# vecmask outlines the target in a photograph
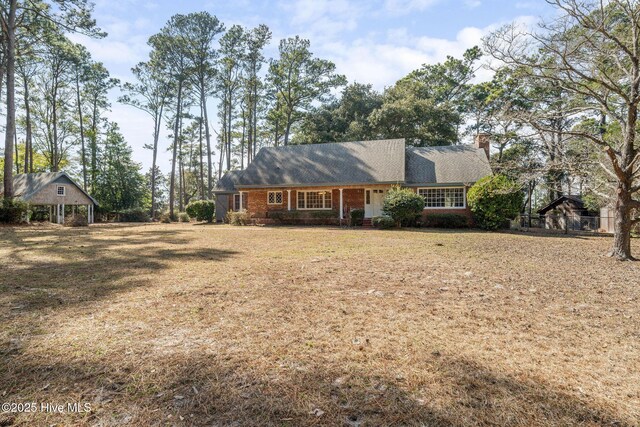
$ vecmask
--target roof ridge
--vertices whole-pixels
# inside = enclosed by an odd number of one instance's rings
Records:
[[[354,143],[366,143],[371,142],[376,143],[398,141],[406,142],[406,138],[390,138],[388,139],[362,140],[345,141],[321,142],[317,143],[297,144],[291,144],[287,145],[275,146],[262,147],[261,150],[265,149],[269,150],[276,149],[284,149],[298,147],[326,146],[331,145],[336,145]]]

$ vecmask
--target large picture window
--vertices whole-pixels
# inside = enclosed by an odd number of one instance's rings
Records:
[[[417,193],[424,197],[425,201],[425,208],[466,208],[465,193],[465,187],[457,187],[455,188],[419,188]]]
[[[306,209],[311,210],[316,210],[331,209],[332,205],[332,196],[331,191],[297,191],[297,207],[302,210]]]

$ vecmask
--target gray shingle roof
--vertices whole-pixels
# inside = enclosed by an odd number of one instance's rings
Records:
[[[98,202],[94,199],[79,186],[64,172],[42,172],[40,173],[16,174],[13,178],[14,197],[19,197],[26,201],[29,201],[29,199],[44,187],[61,179],[65,179],[77,187],[98,206]]]
[[[581,196],[575,195],[562,195],[547,205],[539,209],[537,213],[543,214],[555,208],[559,205],[567,201],[573,205],[577,209],[586,209],[584,202]]]
[[[460,145],[456,146],[418,147],[406,147],[406,185],[472,183],[492,173],[489,161],[483,149],[478,149],[471,145]]]
[[[239,178],[243,171],[235,170],[227,171],[218,181],[215,186],[213,190],[214,193],[219,193],[223,194],[228,193],[232,193],[236,192],[235,186]]]
[[[311,186],[386,183],[402,183],[405,179],[405,143],[404,139],[361,141],[351,142],[315,144],[262,148],[253,162],[244,170],[237,183],[237,187]]]

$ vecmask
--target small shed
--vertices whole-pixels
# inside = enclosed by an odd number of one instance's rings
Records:
[[[574,195],[563,195],[537,211],[544,219],[545,229],[564,229],[579,230],[584,228],[583,217],[593,217],[597,216],[588,210],[585,206],[584,202],[580,196]]]
[[[72,215],[78,206],[86,206],[87,210],[87,219],[89,223],[94,223],[94,209],[99,203],[92,197],[65,172],[50,172],[48,173],[40,173],[18,174],[14,176],[13,180],[14,196],[19,198],[28,203],[39,206],[49,206],[50,210],[50,219],[55,221],[59,224],[64,223],[65,217],[65,208],[70,207]]]
[[[237,190],[235,186],[238,182],[241,175],[242,171],[237,170],[235,171],[229,171],[220,178],[212,192],[216,197],[215,210],[216,222],[222,222],[224,221],[229,210],[234,211],[240,210],[240,206],[246,208],[246,196],[243,201],[242,193]]]

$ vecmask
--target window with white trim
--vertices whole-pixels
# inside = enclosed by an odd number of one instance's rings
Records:
[[[247,194],[243,192],[242,203],[242,209],[240,206],[240,194],[238,194],[240,193],[234,194],[234,201],[233,210],[237,212],[241,210],[241,209],[246,210],[247,208]]]
[[[268,198],[267,203],[271,205],[278,205],[283,203],[283,192],[281,191],[269,191],[268,194]]]
[[[425,208],[466,208],[465,193],[465,187],[453,187],[451,188],[418,188],[418,194],[424,197],[425,201]]]
[[[65,196],[66,189],[65,186],[57,186],[57,195],[60,196]]]
[[[305,210],[327,210],[331,209],[332,205],[332,191],[297,191],[297,205],[298,209]]]

